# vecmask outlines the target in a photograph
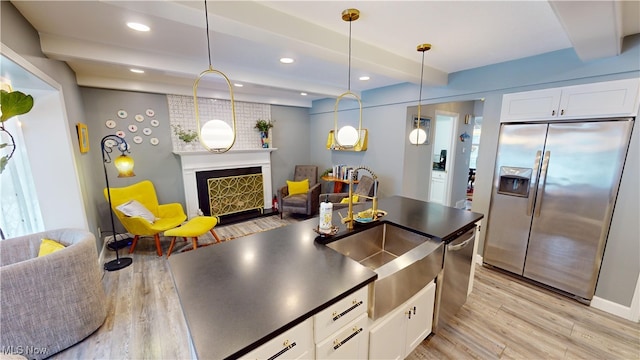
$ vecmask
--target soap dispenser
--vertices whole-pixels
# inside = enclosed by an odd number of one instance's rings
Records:
[[[328,199],[328,195],[325,196],[325,201],[320,204],[319,227],[319,232],[327,234],[332,232],[332,219],[333,205]]]

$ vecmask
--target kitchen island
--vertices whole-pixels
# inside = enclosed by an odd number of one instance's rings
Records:
[[[318,218],[308,220],[220,244],[173,256],[169,260],[171,271],[187,324],[195,357],[202,359],[237,358],[249,352],[376,280],[376,273],[353,260],[315,241],[317,234],[313,229],[317,226]],[[379,208],[389,213],[381,221],[392,223],[438,240],[446,242],[482,218],[480,214],[397,196],[379,199]],[[336,239],[361,230],[360,225],[349,231],[341,223]],[[354,211],[365,209],[356,207]]]

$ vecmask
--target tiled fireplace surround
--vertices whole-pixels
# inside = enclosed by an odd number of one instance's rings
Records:
[[[271,208],[272,194],[272,183],[270,154],[275,148],[262,149],[259,132],[254,128],[256,120],[261,119],[271,120],[271,105],[254,103],[236,102],[236,141],[232,149],[225,153],[219,154],[210,153],[204,150],[197,141],[187,144],[178,139],[176,135],[172,133],[173,152],[180,157],[186,204],[186,211],[189,218],[200,215],[196,177],[196,172],[200,171],[233,169],[251,167],[260,167],[263,176],[264,208]],[[174,95],[167,95],[170,125],[179,124],[185,129],[196,129],[193,97]],[[231,124],[231,108],[229,100],[222,100],[199,98],[201,121],[218,118]]]

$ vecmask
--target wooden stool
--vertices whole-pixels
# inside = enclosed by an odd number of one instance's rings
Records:
[[[175,244],[176,238],[181,236],[186,242],[188,237],[192,238],[193,244],[193,248],[196,249],[198,237],[204,234],[208,231],[213,235],[216,240],[216,243],[220,243],[220,239],[213,229],[218,224],[218,218],[209,216],[198,216],[189,220],[183,225],[164,232],[164,236],[173,236],[168,252],[167,257],[169,257]]]

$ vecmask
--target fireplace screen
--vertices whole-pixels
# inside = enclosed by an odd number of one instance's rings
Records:
[[[210,214],[214,216],[219,216],[257,209],[262,212],[264,205],[264,201],[263,178],[261,173],[244,175],[219,177],[207,179],[207,185],[209,197]]]

